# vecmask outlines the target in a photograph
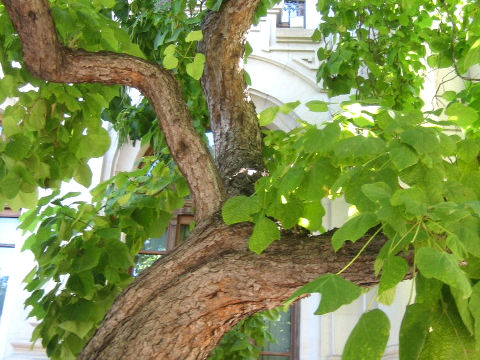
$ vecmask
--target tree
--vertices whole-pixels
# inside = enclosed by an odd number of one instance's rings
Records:
[[[22,229],[34,231],[23,246],[35,254],[38,264],[26,278],[31,315],[43,320],[35,331],[51,358],[106,359],[205,359],[227,331],[245,317],[314,291],[323,294],[318,313],[328,313],[361,295],[361,287],[379,283],[379,300],[391,303],[396,284],[408,275],[415,278],[416,301],[407,308],[400,335],[401,359],[456,357],[474,358],[480,345],[479,278],[480,239],[479,136],[480,85],[474,74],[480,60],[480,9],[475,1],[319,1],[317,7],[323,18],[312,39],[330,44],[317,52],[321,63],[317,76],[332,95],[351,94],[350,100],[342,104],[343,110],[321,129],[303,122],[290,133],[260,130],[280,112],[291,112],[299,103],[293,102],[257,113],[245,95],[245,75],[238,65],[244,53],[244,34],[275,0],[129,1],[4,0],[0,18],[2,80],[0,94],[20,99],[4,112],[0,167],[1,199],[11,207],[34,208],[23,217]],[[137,172],[119,175],[94,189],[92,203],[65,204],[70,195],[60,197],[57,190],[61,181],[72,178],[88,187],[92,175],[86,161],[102,155],[109,147],[109,136],[101,125],[101,118],[113,122],[123,136],[151,143],[156,152]],[[196,226],[189,239],[130,283],[126,270],[145,240],[164,229],[172,211],[180,206],[188,191],[194,200]],[[383,353],[388,337],[388,319],[379,309],[364,313],[346,344],[345,359],[377,359]],[[422,112],[420,92],[428,63],[430,68],[450,68],[452,75],[465,80],[465,89],[458,92],[437,90],[435,108]],[[359,212],[339,230],[312,236],[321,229],[322,197],[343,195]],[[122,88],[103,85],[119,85],[138,88],[146,97],[140,105],[132,105]],[[213,159],[202,134],[210,126],[216,139]],[[313,111],[328,111],[328,104],[315,100],[306,104]],[[53,193],[37,202],[38,187],[53,189]],[[51,291],[43,286],[52,279],[56,285]],[[28,92],[25,83],[37,88]]]

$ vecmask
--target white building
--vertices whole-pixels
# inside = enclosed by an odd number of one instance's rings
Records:
[[[316,49],[323,44],[312,42],[310,38],[320,18],[315,8],[316,0],[287,0],[271,10],[249,33],[248,40],[254,51],[249,57],[246,68],[252,80],[249,92],[259,112],[271,106],[297,100],[303,104],[311,100],[328,100],[326,94],[315,81],[318,64]],[[374,290],[363,296],[352,304],[343,307],[334,313],[322,316],[313,316],[320,299],[315,295],[301,301],[299,308],[293,311],[290,337],[294,340],[268,348],[271,353],[263,359],[318,360],[340,359],[346,339],[359,317],[365,310],[378,307],[385,311],[391,319],[392,329],[384,359],[398,359],[398,333],[404,309],[409,297],[411,284],[405,281],[397,289],[398,300],[390,307],[376,304]],[[33,266],[31,254],[20,252],[22,241],[19,231],[15,230],[17,221],[12,214],[3,214],[0,223],[2,230],[0,234],[0,360],[27,359],[46,359],[44,352],[38,344],[32,347],[29,341],[35,322],[26,318],[28,311],[23,309],[23,302],[28,295],[23,289],[21,281]],[[146,151],[138,145],[118,147],[114,138],[110,151],[94,167],[94,185],[121,171],[132,170],[136,159]],[[331,113],[310,113],[302,104],[289,115],[279,114],[272,127],[287,131],[297,126],[296,119],[300,118],[315,124],[329,120]],[[325,201],[326,213],[323,226],[328,229],[340,226],[347,219],[348,205],[338,199],[335,203]],[[188,215],[180,213],[174,218],[173,224],[182,225]],[[427,89],[437,86],[435,76]],[[332,105],[331,114],[338,110]],[[170,239],[170,245],[176,240]]]

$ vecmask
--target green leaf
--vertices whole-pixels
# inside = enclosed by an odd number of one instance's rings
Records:
[[[375,309],[363,314],[354,328],[345,345],[344,351],[342,356],[342,360],[380,360],[382,357],[386,347],[389,336],[390,327],[390,323],[388,318],[382,310]]]
[[[80,163],[77,167],[74,174],[74,180],[78,183],[82,185],[87,188],[90,186],[92,177],[92,173],[90,168],[87,163]]]
[[[24,158],[29,154],[32,144],[30,140],[27,136],[20,134],[16,134],[11,137],[8,142],[5,149],[5,154],[13,158],[13,159],[20,160]]]
[[[200,41],[203,39],[203,35],[201,30],[195,30],[197,31],[192,31],[188,33],[185,39],[186,42]]]
[[[164,55],[169,56],[174,56],[176,48],[177,47],[173,44],[169,44],[163,51]]]
[[[399,354],[400,360],[417,360],[425,343],[430,325],[431,316],[432,316],[431,308],[423,304],[417,304],[408,305],[407,307],[401,324],[399,338]]]
[[[379,286],[379,294],[390,289],[394,287],[403,280],[409,269],[409,267],[405,259],[397,256],[388,256],[385,260],[382,271],[382,274]]]
[[[258,221],[254,226],[252,234],[249,239],[249,249],[254,252],[258,254],[262,253],[274,240],[280,239],[280,232],[278,228],[277,224],[268,218],[263,216]]]
[[[105,250],[107,254],[109,261],[108,266],[115,268],[124,269],[128,269],[128,267],[133,265],[133,260],[127,248],[126,244],[120,241],[120,239],[109,239],[106,242]]]
[[[328,110],[328,106],[326,102],[318,100],[313,100],[311,101],[310,101],[305,104],[311,112],[327,112]]]
[[[461,292],[457,288],[451,287],[450,291],[457,307],[458,312],[466,328],[470,334],[474,335],[474,323],[473,325],[474,320],[472,317],[473,312],[470,311],[469,306],[469,300],[471,301],[474,297],[475,287],[472,288],[472,295],[470,299],[463,298]]]
[[[284,229],[289,229],[296,225],[300,218],[302,214],[303,208],[303,204],[297,199],[293,197],[289,198],[287,202],[285,197],[279,197],[273,201],[268,209],[266,214],[275,218],[276,219],[280,220],[281,224]]]
[[[18,193],[20,189],[21,183],[21,179],[15,172],[11,171],[4,177],[0,180],[0,190],[3,195],[8,199],[11,199],[15,197]]]
[[[315,153],[327,154],[332,148],[337,141],[340,135],[340,128],[338,123],[329,123],[322,129],[312,128],[307,131],[303,137],[303,141],[306,152]],[[328,158],[331,158],[330,154]],[[326,173],[325,176],[329,176]]]
[[[32,209],[36,207],[38,198],[38,192],[36,188],[33,192],[28,192],[19,191],[19,193],[12,199],[8,202],[9,206],[15,211],[19,211],[21,208],[26,209]]]
[[[47,110],[48,103],[43,99],[38,99],[34,104],[31,109],[29,115],[25,119],[25,126],[27,130],[36,131],[40,130],[44,128],[46,123]]]
[[[397,190],[392,196],[390,201],[392,205],[397,206],[401,205],[405,206],[406,212],[412,215],[417,216],[421,216],[425,214],[427,209],[425,204],[426,202],[426,197],[424,192],[420,188],[416,187],[412,187],[410,188]]]
[[[478,358],[478,353],[475,349],[474,339],[470,335],[463,325],[461,320],[451,299],[448,297],[441,302],[444,304],[437,304],[431,309],[434,311],[424,346],[418,359],[421,360],[470,360]]]
[[[476,351],[480,351],[480,282],[476,283],[472,290],[472,295],[469,301],[469,309],[474,319],[474,324],[475,344]]]
[[[69,332],[74,334],[81,338],[84,338],[89,332],[91,330],[94,328],[94,323],[90,321],[65,321],[59,324],[58,323],[58,327]]]
[[[389,154],[392,161],[399,171],[401,171],[413,165],[415,165],[418,161],[418,156],[415,151],[408,146],[403,144],[398,144],[390,148]]]
[[[479,63],[480,63],[480,38],[478,38],[473,44],[467,52],[467,53],[463,61],[463,67],[466,72],[470,67]]]
[[[279,107],[279,111],[284,114],[288,114],[300,105],[300,101],[296,101],[294,102],[290,102],[286,103]]]
[[[417,152],[421,154],[434,153],[438,150],[439,146],[439,141],[436,134],[435,130],[428,128],[421,127],[417,127],[406,130],[400,134],[401,139],[406,143],[413,147]]]
[[[449,120],[456,122],[461,128],[466,128],[474,123],[478,118],[478,113],[473,108],[461,103],[453,103],[446,109],[445,113],[449,116]]]
[[[287,303],[291,303],[295,299],[304,294],[319,293],[321,294],[320,304],[315,313],[317,315],[323,315],[334,311],[344,305],[349,304],[358,298],[362,293],[362,289],[351,282],[346,280],[339,276],[334,274],[325,274],[298,289],[287,301]]]
[[[244,59],[244,63],[247,63],[247,60],[249,56],[250,56],[253,51],[253,49],[248,41],[246,41],[245,46]]]
[[[87,135],[81,137],[80,143],[77,149],[76,154],[77,158],[80,159],[91,158],[103,156],[110,146],[110,142],[111,140],[107,130],[101,127],[93,129],[89,129]]]
[[[274,106],[269,108],[268,108],[259,113],[258,116],[260,126],[266,126],[273,122],[279,110],[279,106]]]
[[[362,185],[361,189],[364,194],[372,201],[376,202],[377,201],[383,201],[388,200],[391,196],[391,189],[389,185],[383,182],[377,182],[375,183],[374,183]]]
[[[257,197],[248,197],[241,195],[228,199],[222,207],[222,215],[224,222],[228,225],[248,221],[252,221],[251,215],[259,212],[261,208],[260,203]]]
[[[178,65],[178,60],[175,56],[171,55],[166,55],[164,58],[162,63],[165,68],[169,70],[176,68]]]
[[[79,254],[73,259],[72,268],[73,271],[78,273],[94,268],[99,262],[100,257],[101,253],[101,249],[93,244],[89,244],[83,249],[81,249]]]
[[[358,162],[363,162],[367,158],[373,158],[385,151],[385,145],[384,141],[378,138],[358,136],[347,138],[339,141],[334,147],[334,152],[336,157],[348,164],[354,164]]]
[[[323,206],[319,200],[314,201],[310,202],[304,204],[303,212],[297,224],[311,231],[312,232],[317,231],[324,232],[325,230],[322,225],[322,219],[325,214],[325,210]]]
[[[209,10],[214,11],[218,11],[221,5],[223,0],[207,0],[206,5]]]
[[[431,248],[423,247],[417,251],[416,258],[416,265],[424,277],[429,278],[435,278],[449,285],[458,289],[461,293],[463,298],[467,298],[471,295],[472,289],[469,280],[465,273],[460,269],[457,261],[454,255],[446,253],[439,252]]]
[[[371,228],[380,223],[374,213],[366,212],[367,213],[362,213],[350,219],[339,229],[335,232],[332,238],[332,244],[335,251],[337,251],[341,248],[345,241],[349,240],[353,242],[357,241],[360,238]]]
[[[445,100],[450,101],[452,101],[456,99],[457,95],[457,92],[453,91],[446,91],[441,95]]]
[[[203,73],[204,66],[205,60],[205,56],[200,53],[196,53],[193,62],[186,65],[186,70],[188,74],[189,75],[196,80],[200,79]]]
[[[94,280],[93,273],[89,271],[84,272],[70,275],[70,276],[67,282],[67,288],[73,291],[79,295],[85,297],[91,296],[94,291]]]
[[[5,110],[3,114],[2,123],[2,133],[7,137],[11,137],[14,135],[22,132],[22,128],[20,125],[21,120],[25,117],[25,110],[20,104],[16,104],[12,106],[8,106]]]
[[[157,50],[159,46],[163,45],[165,38],[167,34],[167,31],[163,31],[159,30],[156,35],[155,39],[154,40],[154,50]]]

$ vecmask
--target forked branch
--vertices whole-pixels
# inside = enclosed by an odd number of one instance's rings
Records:
[[[207,147],[195,131],[192,120],[182,96],[179,84],[172,73],[155,64],[130,55],[102,52],[95,53],[65,48],[58,40],[51,14],[48,0],[3,0],[4,4],[21,39],[24,55],[24,61],[28,69],[36,76],[45,80],[62,83],[89,83],[118,84],[137,88],[148,98],[154,108],[172,155],[189,184],[195,207],[196,220],[201,221],[220,209],[223,199],[223,187]]]
[[[240,193],[248,193],[253,188],[252,183],[260,174],[263,169],[261,134],[253,103],[248,100],[243,70],[239,66],[244,50],[245,35],[251,25],[254,13],[260,0],[225,0],[218,12],[210,12],[203,25],[204,40],[200,45],[200,50],[206,54],[206,61],[202,83],[206,95],[211,118],[211,124],[215,138],[215,160],[223,180],[228,185],[227,190],[231,196]],[[248,176],[252,174],[257,174],[257,176]]]

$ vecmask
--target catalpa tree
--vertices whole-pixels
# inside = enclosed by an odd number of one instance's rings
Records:
[[[400,329],[400,359],[477,359],[480,347],[480,210],[479,133],[480,85],[474,74],[480,60],[480,8],[474,0],[347,1],[319,0],[316,7],[323,17],[312,39],[327,44],[318,51],[320,65],[316,79],[333,95],[349,95],[341,110],[320,128],[301,121],[290,133],[260,129],[272,122],[279,111],[287,113],[299,105],[296,101],[258,113],[246,95],[246,75],[238,65],[245,52],[244,36],[250,27],[276,0],[133,0],[4,0],[0,10],[1,98],[13,97],[19,100],[4,110],[0,159],[1,201],[9,206],[31,208],[23,217],[22,229],[32,232],[23,246],[33,252],[38,263],[25,280],[32,294],[26,303],[40,323],[34,332],[52,359],[206,359],[226,332],[249,315],[287,303],[306,293],[322,293],[317,314],[329,313],[360,296],[364,288],[378,283],[378,301],[392,303],[396,285],[407,276],[413,278],[412,296]],[[100,119],[112,122],[123,138],[150,143],[153,152],[134,173],[122,173],[94,188],[92,203],[73,202],[57,192],[62,181],[73,179],[89,187],[92,173],[86,161],[103,155],[109,146],[109,136]],[[193,198],[196,226],[187,240],[132,281],[127,271],[144,241],[163,232],[173,210],[180,208],[187,193]],[[346,343],[344,359],[381,359],[388,337],[390,320],[377,308],[363,314]],[[337,231],[323,232],[321,198],[343,196],[358,212]],[[424,101],[419,95],[426,75],[435,68],[445,69],[443,83],[454,77],[463,80],[464,88],[457,92],[437,89],[429,111],[421,111]],[[124,87],[136,87],[145,97],[139,104],[132,104]],[[211,127],[215,141],[214,158],[207,147],[204,132]],[[313,111],[328,111],[328,104],[315,100],[306,104]],[[37,188],[53,189],[50,195],[37,201]],[[212,356],[220,359],[225,351],[216,350]]]

